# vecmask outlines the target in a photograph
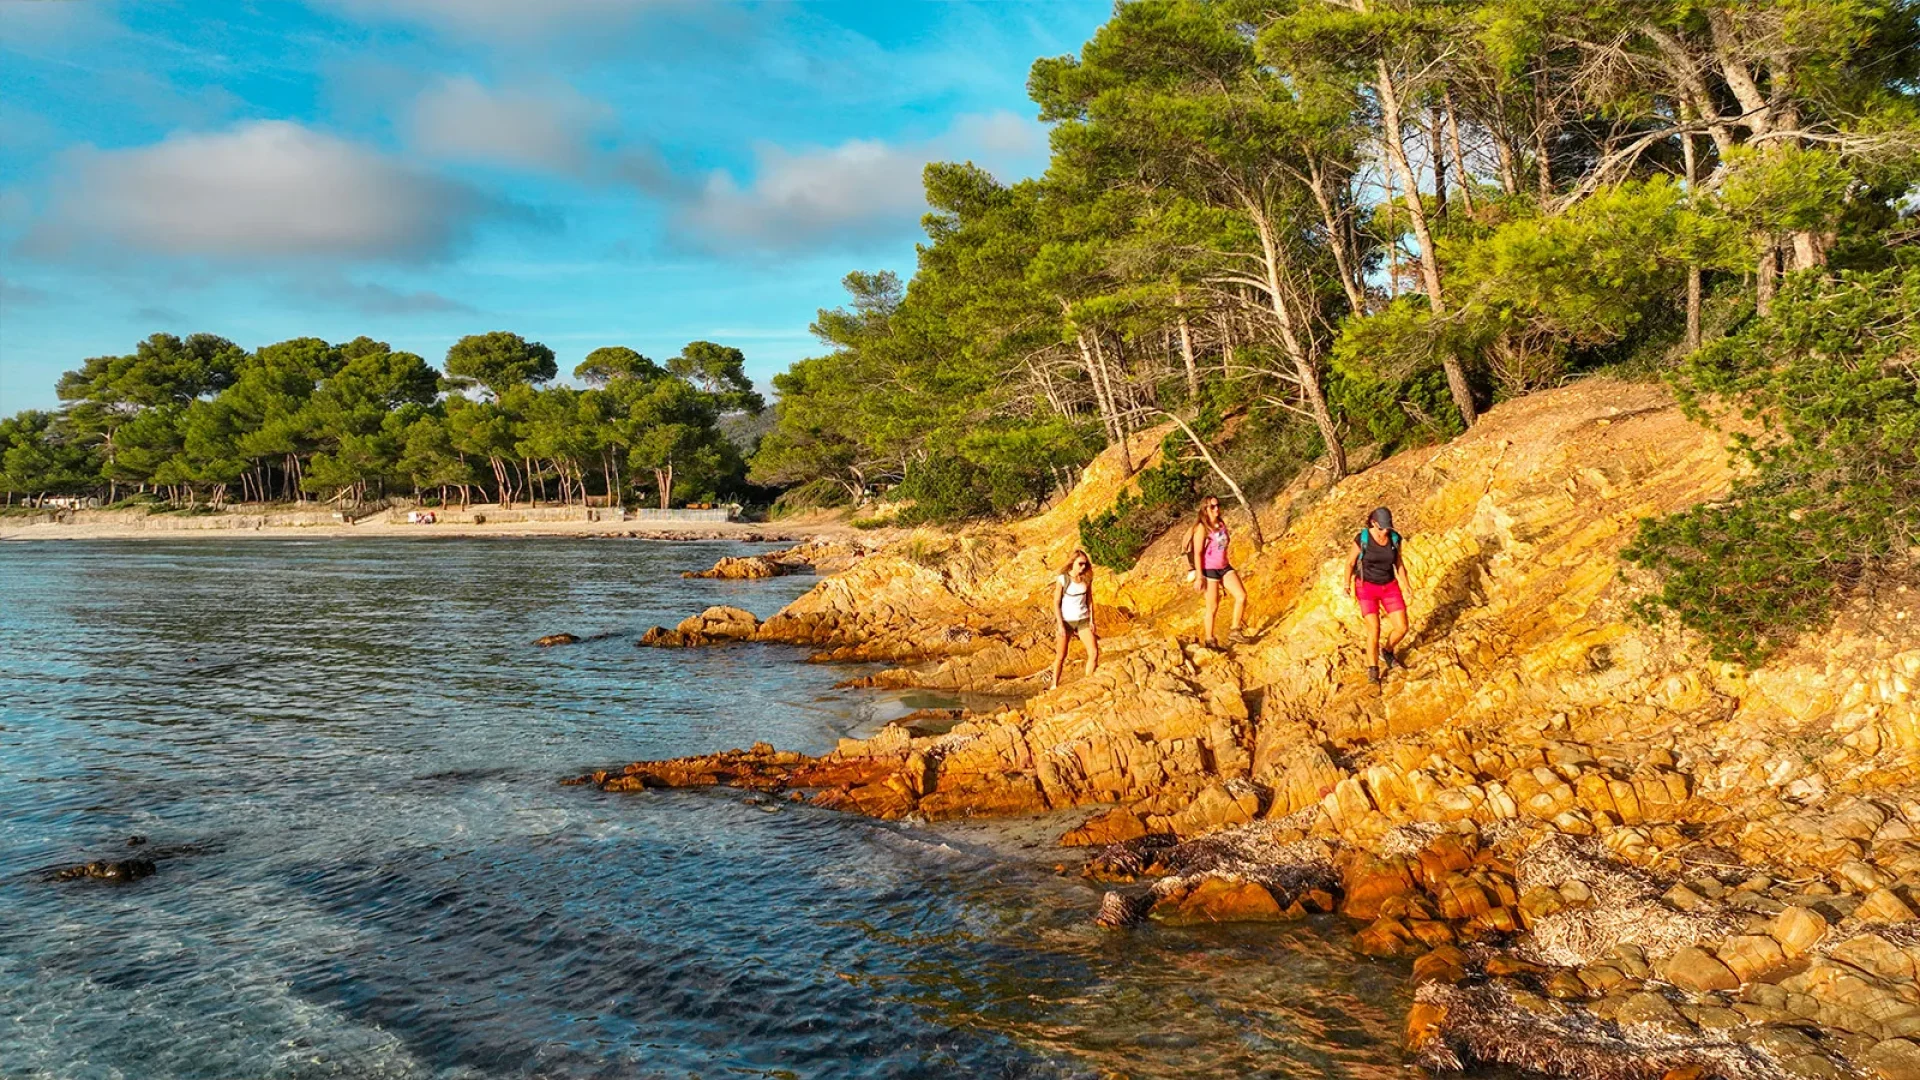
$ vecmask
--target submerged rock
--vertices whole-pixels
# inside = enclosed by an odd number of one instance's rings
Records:
[[[97,861],[58,868],[49,875],[53,880],[68,881],[88,878],[121,882],[129,882],[153,875],[156,871],[156,865],[153,860],[144,857],[118,860]]]
[[[577,643],[580,639],[576,635],[569,633],[557,633],[544,636],[536,640],[534,644],[540,647],[550,647]]]

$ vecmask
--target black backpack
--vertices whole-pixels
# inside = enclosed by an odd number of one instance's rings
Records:
[[[1362,581],[1368,581],[1365,575],[1365,555],[1370,545],[1370,529],[1362,529],[1356,539],[1361,551],[1355,556],[1355,575]],[[1391,550],[1394,558],[1394,565],[1398,566],[1402,537],[1397,531],[1389,530],[1389,541],[1388,546]],[[1394,580],[1390,576],[1387,582],[1368,582],[1371,584],[1384,585]]]

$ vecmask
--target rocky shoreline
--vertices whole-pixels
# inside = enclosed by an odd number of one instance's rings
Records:
[[[1638,518],[1716,497],[1731,477],[1720,435],[1697,428],[1657,388],[1596,381],[1503,405],[1460,441],[1391,458],[1329,490],[1305,480],[1260,510],[1273,544],[1244,561],[1254,643],[1220,651],[1193,642],[1196,604],[1165,537],[1127,574],[1102,574],[1095,586],[1108,659],[1094,675],[1044,690],[1052,647],[1044,584],[1075,543],[1077,519],[1108,504],[1128,480],[1116,454],[1098,461],[1062,506],[1012,527],[864,552],[771,619],[719,608],[647,634],[646,646],[694,647],[748,639],[804,645],[816,659],[896,664],[863,683],[1018,695],[1024,702],[923,735],[895,726],[816,758],[766,747],[596,771],[573,780],[616,791],[725,783],[883,818],[945,819],[1087,809],[1059,842],[1090,852],[1082,872],[1113,884],[1096,918],[1102,923],[1284,920],[1332,910],[1351,920],[1358,953],[1410,961],[1417,988],[1406,1028],[1413,1061],[1438,1070],[1489,1062],[1567,1077],[1920,1077],[1920,714],[1920,575],[1876,582],[1820,634],[1755,671],[1702,662],[1697,642],[1630,614],[1642,587],[1616,558]],[[1409,671],[1376,688],[1361,675],[1351,603],[1340,591],[1344,542],[1370,506],[1394,505],[1415,579]]]

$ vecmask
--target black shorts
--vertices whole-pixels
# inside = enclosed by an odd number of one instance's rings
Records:
[[[1218,581],[1223,580],[1227,574],[1233,572],[1234,568],[1230,566],[1218,569],[1204,569],[1200,572],[1204,578],[1208,580]]]

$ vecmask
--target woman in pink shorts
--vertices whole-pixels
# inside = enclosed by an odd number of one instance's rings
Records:
[[[1370,513],[1367,526],[1354,540],[1356,552],[1348,567],[1349,586],[1368,625],[1369,639],[1369,680],[1374,683],[1381,682],[1383,661],[1387,671],[1396,666],[1405,667],[1394,651],[1409,631],[1403,588],[1412,588],[1401,555],[1401,536],[1393,530],[1391,510],[1381,506]],[[1383,617],[1386,624],[1384,637],[1382,631]]]

